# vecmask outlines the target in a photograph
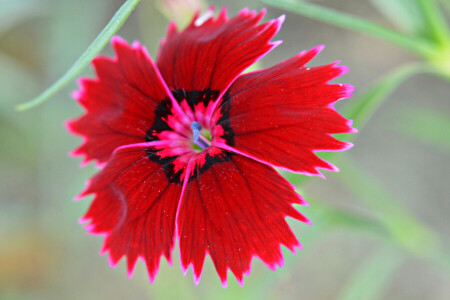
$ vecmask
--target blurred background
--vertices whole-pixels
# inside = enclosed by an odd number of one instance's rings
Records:
[[[123,2],[119,0],[0,0],[0,299],[296,299],[450,299],[449,227],[450,161],[450,96],[449,78],[426,72],[409,77],[392,92],[357,135],[353,149],[332,159],[342,173],[324,172],[327,180],[317,179],[307,180],[289,174],[289,179],[300,186],[300,191],[311,207],[298,207],[313,222],[311,226],[289,221],[304,248],[296,256],[285,250],[285,266],[273,272],[257,259],[253,262],[251,275],[245,278],[245,285],[241,288],[229,272],[228,289],[222,288],[211,262],[207,258],[200,285],[194,286],[191,269],[184,278],[179,266],[179,254],[174,252],[174,266],[170,267],[164,259],[154,284],[149,283],[144,264],[139,262],[132,279],[127,279],[124,260],[114,269],[110,269],[106,256],[98,256],[104,237],[88,235],[77,221],[89,207],[90,198],[75,202],[71,199],[82,190],[85,181],[96,172],[94,165],[79,168],[80,159],[69,158],[67,153],[81,143],[81,138],[69,135],[63,125],[63,121],[81,114],[82,110],[69,95],[77,87],[74,81],[45,104],[24,112],[16,112],[15,105],[35,97],[64,73],[82,53],[106,24]],[[260,68],[269,66],[319,44],[327,47],[311,65],[318,65],[340,60],[351,70],[338,81],[356,86],[355,97],[338,103],[337,109],[344,113],[346,106],[365,98],[365,92],[386,75],[397,68],[422,59],[386,42],[311,19],[255,1],[223,0],[219,1],[181,0],[163,1],[143,0],[118,33],[128,41],[141,40],[154,58],[170,18],[185,25],[195,9],[204,9],[213,3],[217,8],[227,6],[230,15],[235,15],[244,5],[253,9],[269,8],[265,21],[286,13],[286,21],[276,38],[285,41],[258,64]],[[312,2],[343,11],[405,32],[420,25],[405,17],[404,6],[394,4],[406,1],[393,0],[388,8],[383,0],[321,0]],[[107,46],[102,53],[112,55],[111,47]],[[88,67],[82,74],[92,76],[92,70]],[[448,3],[442,0],[442,10],[449,9]]]

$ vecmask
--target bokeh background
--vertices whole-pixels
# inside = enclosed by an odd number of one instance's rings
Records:
[[[450,151],[450,87],[448,79],[430,74],[420,74],[409,78],[397,88],[357,135],[354,148],[340,158],[332,160],[341,168],[341,173],[324,172],[328,180],[314,179],[300,185],[300,191],[312,205],[298,208],[313,221],[313,227],[288,221],[304,247],[296,256],[285,250],[285,266],[273,273],[258,260],[254,260],[251,273],[241,288],[230,273],[228,288],[223,289],[208,257],[199,286],[194,286],[191,269],[184,278],[179,266],[179,255],[174,252],[174,266],[170,267],[164,259],[154,284],[150,284],[143,263],[138,263],[133,279],[127,279],[124,260],[114,269],[110,268],[105,256],[98,255],[104,238],[88,235],[77,221],[87,209],[90,199],[75,202],[71,199],[82,190],[85,181],[96,172],[94,166],[79,167],[80,159],[69,158],[67,153],[81,143],[81,139],[68,134],[63,125],[65,120],[80,115],[82,111],[69,94],[77,88],[75,81],[45,104],[24,112],[15,111],[14,106],[37,95],[62,75],[88,46],[123,2],[118,0],[0,0],[0,299],[412,299],[450,299],[449,237]],[[354,85],[356,97],[338,104],[338,110],[342,111],[387,73],[400,66],[420,59],[403,50],[373,38],[306,18],[280,9],[268,7],[267,20],[286,13],[286,21],[277,37],[285,42],[263,59],[258,67],[266,67],[322,43],[327,48],[312,64],[317,65],[341,60],[351,71],[339,80]],[[195,8],[206,8],[208,4],[198,0],[157,1],[143,0],[118,33],[129,41],[139,39],[155,58],[160,39],[164,37],[169,18],[184,24]],[[385,10],[377,0],[321,0],[313,2],[332,7],[391,27],[400,26],[386,16],[396,14],[395,7]],[[256,10],[268,6],[256,1],[221,0],[208,2],[218,7],[227,6],[230,14],[235,15],[244,5]],[[87,68],[82,74],[91,76],[93,71]],[[396,232],[383,235],[388,227]],[[108,45],[102,53],[113,53]],[[295,183],[299,178],[290,176]]]

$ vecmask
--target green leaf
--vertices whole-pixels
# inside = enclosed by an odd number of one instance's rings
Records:
[[[416,0],[422,11],[427,28],[428,33],[430,38],[440,44],[446,46],[450,45],[450,34],[449,29],[444,16],[443,16],[438,4],[435,0]]]
[[[348,229],[362,231],[366,234],[370,234],[378,236],[384,235],[387,231],[383,231],[376,220],[368,216],[364,216],[357,212],[325,204],[308,194],[305,197],[315,209],[308,214],[317,222],[320,222],[321,226],[328,230],[337,229],[337,230]]]
[[[80,57],[63,76],[59,78],[56,82],[37,97],[28,102],[20,104],[15,108],[20,111],[29,109],[42,103],[55,94],[70,82],[76,78],[95,56],[99,54],[115,33],[118,31],[129,16],[140,0],[127,0],[119,9],[115,14],[110,21]]]
[[[374,7],[390,21],[398,27],[403,30],[410,33],[418,36],[424,34],[426,25],[425,21],[418,5],[416,1],[406,0],[371,0]]]
[[[358,129],[361,130],[370,118],[395,89],[404,81],[414,75],[423,72],[428,72],[431,70],[426,65],[414,63],[400,67],[384,77],[380,81],[376,83],[367,91],[361,95],[353,98],[352,103],[343,110],[343,115],[354,121],[353,126]],[[290,175],[286,177],[295,185],[301,185],[313,178],[312,177],[297,175]],[[340,152],[316,152],[324,160],[332,162],[333,157]],[[340,134],[339,139],[347,141],[352,141],[358,135],[352,134]]]
[[[339,232],[352,230],[352,234],[358,232],[366,236],[378,238],[385,236],[387,232],[380,227],[376,220],[362,216],[355,212],[327,205],[308,194],[305,197],[311,205],[311,210],[306,212],[309,219],[313,222],[313,226],[307,228],[301,232],[301,243],[312,247],[312,244],[327,234],[335,230]],[[265,276],[261,277],[258,282],[258,288],[249,291],[245,294],[241,294],[241,299],[265,299],[271,292],[275,286],[284,280],[286,276],[288,277],[290,273],[288,270],[283,272],[277,272],[273,275],[269,273]],[[285,264],[288,265],[290,270],[294,270],[302,261],[303,256],[299,256],[295,257],[288,253],[285,257]],[[309,208],[303,207],[303,212]]]
[[[358,267],[356,271],[349,281],[347,285],[343,290],[338,299],[343,300],[358,300],[362,299],[366,300],[377,299],[381,299],[382,293],[389,286],[389,282],[391,278],[402,264],[405,262],[404,256],[400,253],[391,249],[385,248],[386,249],[377,250],[375,254]]]
[[[371,36],[379,38],[393,44],[404,48],[420,56],[429,57],[433,52],[432,45],[426,40],[400,33],[386,27],[346,13],[341,12],[314,4],[301,1],[285,0],[259,0],[270,5],[280,8],[308,17],[328,23],[337,26],[348,29],[367,34]]]
[[[383,77],[368,90],[363,94],[354,98],[353,99],[351,104],[345,108],[344,115],[348,118],[353,120],[356,128],[361,129],[380,106],[387,100],[389,96],[402,82],[416,74],[427,72],[431,72],[430,68],[423,64],[417,63],[413,63],[400,67]],[[350,137],[354,137],[354,135],[349,135]]]
[[[432,145],[444,150],[449,151],[450,149],[450,117],[448,113],[428,110],[421,108],[404,108],[398,113],[396,113],[394,121],[390,127],[396,131],[409,137],[417,141]]]
[[[408,213],[398,203],[396,199],[370,176],[360,168],[352,161],[341,156],[339,161],[342,173],[335,177],[340,181],[350,190],[376,214],[380,222],[390,233],[392,241],[398,246],[414,255],[423,259],[430,260],[440,254],[440,244],[439,239],[435,233],[430,230]]]

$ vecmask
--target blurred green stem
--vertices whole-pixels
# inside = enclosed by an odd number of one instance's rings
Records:
[[[300,242],[311,248],[316,241],[326,234],[331,232],[345,230],[351,230],[356,233],[358,232],[365,237],[380,239],[386,239],[386,231],[378,223],[375,219],[363,216],[356,212],[328,205],[318,200],[311,195],[302,193],[311,205],[312,210],[307,212],[308,208],[301,209],[302,213],[306,211],[308,218],[312,221],[313,226],[306,228],[300,235]],[[258,284],[260,288],[248,291],[248,293],[242,295],[242,299],[263,299],[267,297],[274,285],[279,284],[290,279],[291,273],[287,270],[273,274],[267,273],[259,279]],[[304,257],[304,255],[300,255],[296,257],[294,262],[294,256],[289,253],[284,258],[286,264],[291,265],[290,269],[297,269],[291,264],[299,265]]]
[[[403,135],[408,137],[417,142],[431,145],[436,150],[444,151],[446,154],[450,154],[450,117],[447,111],[443,110],[439,111],[427,109],[423,107],[418,107],[414,108],[410,107],[405,107],[397,113],[391,124],[385,124],[389,130],[393,130]]]
[[[396,31],[383,26],[352,15],[314,4],[301,1],[285,0],[259,0],[270,5],[287,10],[292,12],[337,26],[367,34],[381,39],[393,44],[404,48],[420,56],[429,57],[433,52],[433,47],[428,41],[417,37],[413,37]]]
[[[343,114],[348,118],[353,120],[354,122],[353,126],[358,129],[361,130],[371,117],[394,90],[403,82],[412,76],[421,73],[432,72],[432,69],[425,64],[421,63],[413,63],[407,65],[401,66],[382,78],[363,94],[352,99],[352,103],[344,109]],[[293,184],[296,185],[301,185],[313,178],[314,177],[302,176],[295,176],[295,178],[290,177]],[[337,152],[324,152],[319,154],[321,158],[328,161],[333,159]],[[357,136],[354,134],[339,134],[340,139],[347,141],[352,141]]]
[[[342,156],[339,161],[341,168],[341,174],[335,177],[339,180],[346,186],[362,201],[377,214],[378,219],[390,233],[392,241],[403,249],[417,257],[425,260],[434,262],[444,266],[449,270],[449,257],[441,253],[441,248],[440,241],[437,235],[422,224],[403,209],[398,203],[394,197],[389,194],[386,190],[348,158]]]
[[[99,34],[86,50],[71,67],[68,71],[51,86],[38,96],[30,101],[25,103],[20,104],[15,108],[20,111],[27,110],[44,102],[54,95],[69,83],[76,79],[76,78],[95,56],[99,54],[112,37],[122,26],[136,6],[141,0],[127,0],[119,9],[115,14],[110,21]]]
[[[354,98],[351,104],[345,108],[344,113],[345,116],[353,120],[353,124],[356,128],[361,129],[364,127],[367,122],[383,103],[387,100],[389,95],[403,82],[414,75],[421,73],[430,72],[433,70],[423,63],[412,63],[400,67],[391,72],[383,77],[360,96]],[[347,136],[350,138],[355,138],[353,134]]]
[[[375,254],[357,268],[355,273],[350,279],[347,285],[341,293],[338,299],[341,300],[358,300],[362,299],[366,300],[381,299],[380,294],[385,288],[389,286],[389,281],[397,269],[402,265],[406,258],[402,254],[389,247],[383,247],[379,250],[377,250]]]
[[[443,45],[448,45],[450,42],[450,33],[445,19],[440,11],[438,3],[434,0],[417,0],[419,5],[422,10],[429,32],[432,38],[440,44]]]

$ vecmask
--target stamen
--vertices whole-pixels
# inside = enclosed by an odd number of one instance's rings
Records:
[[[198,141],[199,140],[200,132],[201,128],[202,130],[201,124],[195,121],[194,120],[191,124],[191,128],[193,132],[193,135],[194,141]]]
[[[193,142],[203,150],[207,149],[210,145],[209,141],[200,134],[201,128],[202,130],[201,124],[195,121],[194,120],[191,124],[191,128],[193,133]]]

